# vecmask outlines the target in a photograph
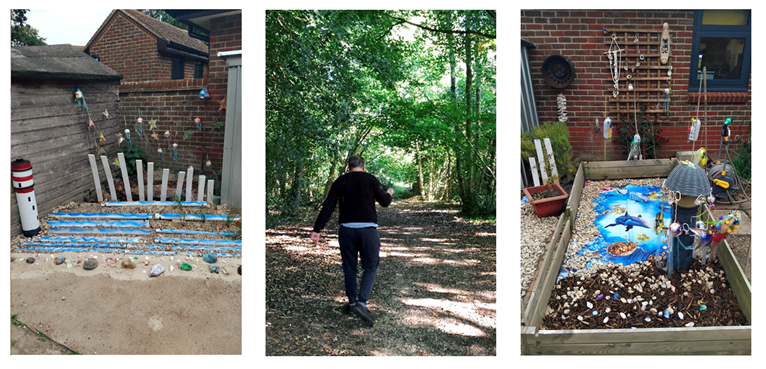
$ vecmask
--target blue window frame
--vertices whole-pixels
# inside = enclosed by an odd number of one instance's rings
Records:
[[[693,29],[693,37],[689,81],[689,92],[698,92],[702,74],[703,67],[707,67],[707,90],[716,92],[747,92],[750,77],[751,61],[751,12],[747,11],[745,24],[735,25],[705,24],[709,23],[726,23],[711,21],[702,22],[706,10],[695,10]]]
[[[175,55],[171,56],[171,79],[173,80],[184,79],[184,57]]]

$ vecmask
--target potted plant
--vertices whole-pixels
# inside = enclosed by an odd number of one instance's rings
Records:
[[[549,178],[548,183],[544,185],[524,188],[523,191],[533,208],[536,214],[541,218],[551,216],[559,215],[562,211],[569,196],[567,192],[557,183],[554,183],[558,176],[554,175]]]

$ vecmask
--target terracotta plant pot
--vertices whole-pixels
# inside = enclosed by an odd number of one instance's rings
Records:
[[[543,185],[534,187],[530,187],[523,189],[523,191],[539,218],[559,215],[562,211],[569,196],[568,194],[559,184],[553,183],[550,189],[555,189],[562,195],[537,200],[533,200],[533,195],[537,193],[543,192],[549,189],[547,185]]]

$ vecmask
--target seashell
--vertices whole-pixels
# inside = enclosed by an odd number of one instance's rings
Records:
[[[694,322],[691,322],[684,325],[687,327],[693,327],[695,325]]]
[[[621,298],[620,301],[623,303],[627,303],[627,300],[625,298]]]
[[[633,300],[632,299],[628,299],[627,301],[629,304],[633,302]]]
[[[648,318],[643,319],[647,322],[651,322],[651,319],[647,317]]]
[[[666,310],[670,313],[668,314],[673,314],[674,312],[674,310],[670,307]]]
[[[622,319],[624,320],[626,319],[626,315],[624,313],[620,312],[619,314]]]
[[[565,309],[564,312],[564,314],[569,314],[570,310],[569,309]]]
[[[593,304],[592,303],[588,301],[587,303],[586,301],[586,305],[589,309],[593,308]]]
[[[578,316],[577,318],[579,321],[583,321],[583,317],[582,316]]]
[[[679,319],[683,320],[684,318],[684,314],[682,312],[678,312]]]
[[[656,308],[650,308],[650,312],[653,314],[657,314],[657,312]]]
[[[605,313],[607,313],[611,312],[611,310],[608,306],[605,310]]]
[[[609,318],[607,317],[605,317],[603,321],[604,325],[605,324],[608,322]]]

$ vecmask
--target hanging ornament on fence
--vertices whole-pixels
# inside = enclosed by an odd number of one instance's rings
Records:
[[[135,126],[134,127],[137,134],[139,140],[141,140],[141,136],[143,136],[143,127],[142,122],[143,124],[143,119],[139,117],[136,122]]]
[[[169,131],[167,131],[164,133],[164,137],[165,136],[168,143],[168,149],[172,148],[171,147],[170,140],[170,135],[171,135]]]
[[[84,107],[88,113],[89,115],[89,111],[83,93],[79,90],[81,89],[77,89],[75,93],[75,100],[78,104],[79,105]]]
[[[106,142],[106,138],[104,136],[102,132],[100,134],[99,142]]]
[[[200,118],[195,118],[194,121],[196,124],[199,132],[200,131],[202,130],[202,124]]]
[[[629,153],[627,162],[628,161],[632,159],[638,160],[639,159],[640,149],[640,143],[641,139],[639,134],[637,133],[636,133],[633,138],[632,143],[631,141]]]
[[[92,127],[95,129],[95,125],[90,116],[88,115],[87,123],[89,128]]]
[[[107,109],[105,109],[105,110],[102,114],[106,116],[106,119],[109,119],[109,114]]]
[[[176,161],[177,161],[177,143],[173,143],[172,147],[173,149],[174,154],[173,155],[173,160]]]
[[[161,158],[163,162],[165,161],[164,156],[164,152],[162,148],[158,148],[157,151],[157,152],[161,154]]]
[[[224,110],[227,108],[226,98],[222,99],[224,100],[219,100],[218,103],[220,104],[219,111]]]
[[[118,141],[118,145],[122,145],[121,144],[124,140],[123,134],[119,132],[115,132],[115,134],[117,137]]]
[[[150,127],[150,131],[151,131],[157,128],[156,123],[157,125],[157,120],[153,119],[153,117],[152,118],[149,122]]]
[[[130,130],[129,129],[125,129],[125,131],[124,131],[128,140],[129,140],[130,145],[132,148],[132,142],[130,134]]]
[[[219,119],[217,118],[216,117],[213,124],[215,124],[213,125],[219,128],[223,126],[223,123],[217,120]]]
[[[559,111],[558,115],[559,117],[559,121],[566,124],[566,123],[568,119],[566,115],[567,115],[566,100],[565,96],[563,94],[559,94],[557,98],[557,104]]]

